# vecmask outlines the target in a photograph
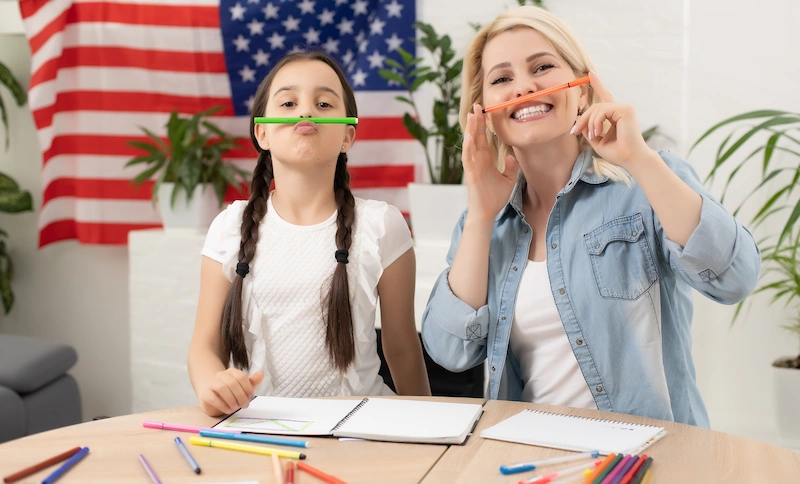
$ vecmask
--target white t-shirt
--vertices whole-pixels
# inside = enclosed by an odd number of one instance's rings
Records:
[[[580,408],[598,409],[580,369],[563,326],[551,291],[546,262],[535,262],[529,260],[522,276],[512,323],[510,343],[511,349],[520,366],[521,374],[524,384],[521,400],[536,403],[566,406]]]
[[[378,298],[377,286],[384,269],[413,246],[410,232],[400,211],[384,202],[356,198],[354,227],[347,268],[356,352],[355,360],[343,374],[330,364],[325,342],[325,322],[321,308],[327,304],[327,293],[336,264],[335,255],[336,211],[326,221],[310,226],[297,226],[284,221],[275,210],[270,196],[267,205],[267,212],[259,227],[259,241],[249,274],[243,279],[243,300],[244,336],[250,360],[250,373],[263,369],[265,377],[256,389],[256,394],[295,397],[392,394],[378,373],[380,366],[374,325]],[[202,255],[219,262],[227,279],[233,281],[238,260],[242,214],[247,201],[236,201],[216,217],[209,229]]]

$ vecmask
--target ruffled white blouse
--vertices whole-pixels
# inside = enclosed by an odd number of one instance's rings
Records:
[[[384,202],[356,198],[354,231],[347,267],[356,351],[355,360],[343,374],[331,366],[325,346],[325,323],[322,310],[335,266],[336,212],[325,222],[309,226],[293,225],[282,219],[275,210],[270,197],[266,214],[259,226],[259,240],[254,259],[250,264],[250,272],[244,280],[242,309],[245,340],[250,360],[250,374],[261,369],[266,377],[256,389],[256,394],[285,396],[368,395],[392,394],[379,374],[380,362],[377,352],[377,339],[374,325],[378,300],[377,285],[385,269],[413,245],[411,234],[399,209]],[[216,217],[209,229],[202,254],[222,264],[222,271],[228,280],[233,281],[238,260],[242,214],[247,202],[237,200]]]

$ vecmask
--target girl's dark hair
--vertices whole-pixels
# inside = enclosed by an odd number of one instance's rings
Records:
[[[259,153],[250,188],[250,198],[243,212],[240,247],[238,259],[239,263],[251,263],[254,258],[259,238],[259,226],[267,211],[267,201],[274,175],[270,150],[264,150],[259,146],[255,133],[254,117],[264,114],[272,81],[279,70],[286,65],[298,61],[320,61],[331,67],[338,76],[343,88],[346,117],[357,117],[357,108],[354,93],[342,70],[332,58],[320,52],[301,52],[286,55],[270,71],[261,83],[255,95],[250,122],[250,132],[253,145]],[[346,263],[337,261],[327,298],[327,308],[322,308],[327,322],[326,335],[326,347],[333,366],[342,372],[355,360],[355,347]],[[241,369],[250,367],[243,333],[242,296],[243,276],[236,275],[223,308],[221,328],[224,354],[232,359],[234,366]],[[346,165],[347,157],[345,153],[339,153],[333,184],[333,188],[338,206],[336,244],[337,250],[349,250],[352,242],[352,234],[355,217],[355,202],[349,186],[350,178]]]

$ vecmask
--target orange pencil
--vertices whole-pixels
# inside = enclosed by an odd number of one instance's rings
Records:
[[[598,466],[594,470],[584,481],[584,484],[589,484],[616,458],[616,454],[610,453],[604,461]]]
[[[486,108],[482,110],[483,113],[487,113],[504,108],[529,101],[533,99],[566,89],[589,83],[589,76],[585,76],[585,77],[574,80],[564,84],[533,93]]]
[[[21,470],[4,478],[3,483],[11,483],[33,474],[39,471],[69,458],[81,450],[81,447],[76,447],[65,452]]]
[[[638,471],[640,467],[644,464],[648,457],[646,454],[642,454],[639,459],[629,471],[628,471],[620,482],[620,484],[626,484],[630,483]]]
[[[311,474],[318,478],[323,480],[330,484],[346,484],[345,482],[335,477],[325,473],[320,470],[313,467],[303,462],[297,461],[295,464],[298,470],[302,470]]]

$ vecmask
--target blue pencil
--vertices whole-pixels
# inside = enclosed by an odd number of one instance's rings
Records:
[[[235,434],[228,432],[223,432],[204,430],[200,430],[200,435],[204,437],[209,437],[233,440],[279,445],[305,448],[309,447],[309,443],[306,441],[275,437],[258,435],[243,434]]]
[[[189,464],[195,474],[200,474],[201,470],[199,466],[182,442],[180,437],[175,437],[174,440],[178,446],[181,452]]]
[[[43,480],[41,484],[52,484],[61,477],[84,457],[89,453],[89,447],[84,447],[70,458],[63,464],[52,473]]]

